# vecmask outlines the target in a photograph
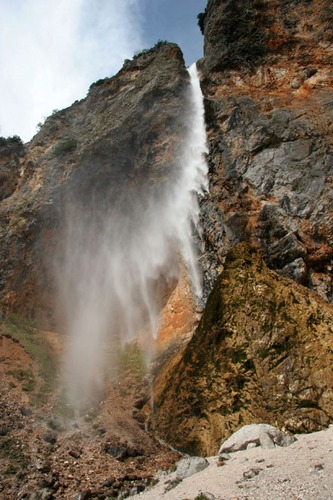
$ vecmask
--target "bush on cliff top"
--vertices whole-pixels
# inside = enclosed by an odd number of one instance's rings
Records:
[[[18,145],[22,145],[22,141],[20,137],[17,135],[15,135],[10,137],[4,138],[6,137],[0,137],[0,147],[5,147],[9,145],[17,144]]]

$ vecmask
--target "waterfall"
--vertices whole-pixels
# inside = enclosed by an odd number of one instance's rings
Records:
[[[133,203],[127,199],[125,214],[110,212],[101,221],[73,207],[68,216],[65,250],[61,259],[60,290],[68,334],[68,344],[65,357],[65,377],[70,397],[73,403],[86,400],[102,387],[105,369],[110,361],[108,347],[111,340],[123,343],[133,340],[143,331],[148,331],[151,338],[156,338],[159,326],[159,316],[165,291],[175,283],[178,277],[180,259],[188,269],[195,294],[200,298],[202,291],[201,276],[192,232],[199,231],[199,209],[198,198],[207,188],[207,167],[205,156],[207,152],[203,102],[196,66],[189,68],[191,80],[189,102],[189,120],[186,137],[180,147],[177,174],[165,190],[147,200],[144,195]]]

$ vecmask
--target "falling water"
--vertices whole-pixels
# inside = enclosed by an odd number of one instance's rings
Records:
[[[192,233],[199,230],[199,213],[198,196],[207,189],[206,141],[203,102],[196,65],[189,69],[191,79],[189,124],[187,136],[181,150],[177,176],[163,193],[148,200],[136,199],[132,207],[130,200],[126,201],[127,210],[121,214],[110,211],[102,218],[97,220],[88,213],[83,213],[72,207],[68,217],[65,253],[62,258],[61,291],[69,339],[65,363],[66,383],[72,403],[86,401],[103,386],[103,378],[110,359],[108,348],[110,340],[124,343],[134,339],[143,331],[149,330],[151,338],[156,338],[159,326],[159,315],[165,290],[177,281],[180,260],[187,266],[195,295],[201,296],[201,277],[197,262],[197,255]]]

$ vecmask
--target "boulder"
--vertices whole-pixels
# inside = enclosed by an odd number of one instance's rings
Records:
[[[209,463],[205,458],[201,457],[190,457],[180,460],[177,464],[176,475],[177,479],[181,480],[187,477],[189,477],[203,470],[208,467]]]
[[[272,425],[264,424],[251,424],[244,426],[230,436],[227,440],[223,442],[219,450],[219,454],[225,453],[229,453],[247,449],[251,443],[264,448],[273,448],[276,446],[290,446],[296,439],[292,436],[284,433]]]

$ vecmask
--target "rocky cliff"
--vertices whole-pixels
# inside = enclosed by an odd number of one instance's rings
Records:
[[[208,3],[203,23],[205,39],[205,55],[200,64],[203,74],[203,88],[206,99],[206,115],[209,141],[210,195],[202,206],[207,251],[213,258],[207,263],[208,275],[214,275],[214,259],[221,263],[227,250],[240,241],[250,241],[259,246],[269,267],[313,289],[328,301],[332,301],[332,258],[333,254],[332,213],[332,112],[332,55],[332,8],[329,1],[260,1],[244,0],[237,2],[215,0]]]
[[[205,38],[205,56],[199,63],[205,100],[209,153],[210,194],[201,202],[205,249],[202,259],[205,272],[206,293],[211,292],[199,326],[188,346],[171,359],[155,382],[155,418],[158,431],[175,446],[192,453],[207,454],[217,453],[220,441],[243,424],[264,421],[294,431],[305,432],[323,427],[332,421],[332,334],[333,318],[332,301],[333,207],[332,174],[333,170],[332,129],[333,108],[332,37],[333,11],[329,1],[234,1],[211,0],[201,18],[201,25]],[[258,249],[264,261],[243,246],[237,247],[238,242],[246,242]]]
[[[116,76],[93,83],[85,100],[74,103],[70,108],[56,112],[48,118],[30,143],[24,146],[9,144],[1,148],[1,173],[8,176],[1,188],[0,216],[1,266],[1,290],[0,301],[3,313],[15,312],[42,319],[45,325],[54,324],[54,283],[52,279],[52,266],[58,242],[62,238],[68,210],[74,205],[83,218],[85,213],[95,218],[96,224],[110,208],[119,213],[131,213],[134,219],[143,208],[134,205],[139,193],[146,193],[140,200],[159,195],[174,176],[181,139],[186,132],[186,89],[190,83],[180,49],[174,44],[160,43],[153,49],[145,51],[131,61],[126,61],[121,71]],[[5,173],[10,169],[11,177]]]
[[[333,339],[332,307],[309,291],[268,269],[255,250],[243,243],[235,246],[227,255],[225,266],[209,298],[199,326],[186,348],[173,357],[157,377],[155,383],[155,423],[158,431],[167,442],[191,454],[212,455],[217,453],[222,439],[229,435],[237,428],[249,423],[268,422],[291,432],[307,432],[326,427],[332,421]]]
[[[216,452],[220,439],[245,423],[265,420],[293,431],[308,431],[323,427],[332,421],[332,338],[333,178],[333,102],[332,43],[333,12],[329,0],[210,0],[200,20],[204,35],[204,58],[198,62],[205,105],[209,153],[209,193],[200,200],[204,250],[200,258],[203,268],[206,305],[199,327],[186,347],[199,312],[193,299],[186,272],[179,283],[161,287],[162,327],[159,344],[166,346],[172,338],[175,344],[160,360],[170,357],[155,381],[156,430],[176,446],[187,451],[206,454]],[[66,214],[74,202],[82,213],[92,214],[96,223],[111,207],[117,213],[131,213],[137,221],[142,207],[134,207],[138,192],[158,196],[176,176],[179,145],[188,130],[186,91],[189,81],[180,49],[175,44],[162,43],[127,62],[116,76],[93,83],[86,98],[49,117],[31,142],[23,146],[17,139],[0,143],[0,270],[0,301],[3,317],[13,312],[39,319],[44,326],[58,328],[51,264],[65,225]]]

